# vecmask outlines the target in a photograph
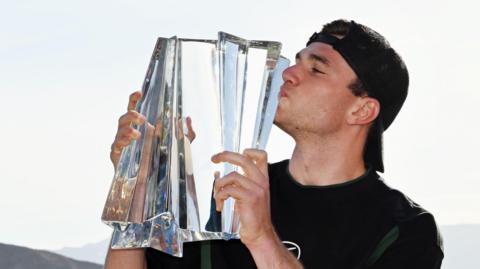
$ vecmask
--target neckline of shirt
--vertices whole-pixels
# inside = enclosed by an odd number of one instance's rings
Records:
[[[301,197],[311,197],[318,198],[322,197],[329,198],[337,198],[342,199],[351,196],[357,196],[363,193],[368,193],[370,189],[374,188],[377,182],[380,182],[379,176],[371,166],[368,166],[364,174],[358,177],[342,183],[324,186],[308,185],[303,185],[296,181],[294,177],[291,174],[288,168],[289,160],[283,160],[280,169],[285,169],[286,178],[285,178],[278,183],[284,186],[292,196]]]

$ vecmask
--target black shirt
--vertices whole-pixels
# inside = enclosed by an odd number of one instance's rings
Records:
[[[415,268],[431,269],[440,267],[443,256],[441,240],[433,216],[400,192],[388,187],[373,169],[368,169],[363,176],[345,183],[327,186],[305,186],[296,182],[288,171],[288,160],[269,165],[272,222],[279,236],[287,248],[291,249],[293,255],[299,258],[305,268],[327,269],[332,268],[374,268],[378,269]],[[221,241],[184,243],[184,258],[177,258],[152,249],[147,249],[146,253],[148,268],[200,268],[204,269],[215,268],[257,268],[248,250],[239,240]]]

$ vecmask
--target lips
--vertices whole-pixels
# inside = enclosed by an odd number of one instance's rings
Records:
[[[282,86],[280,91],[279,93],[279,97],[288,97],[288,95],[286,91],[285,87]]]

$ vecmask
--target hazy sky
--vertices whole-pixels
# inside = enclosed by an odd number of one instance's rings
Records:
[[[383,176],[390,185],[400,189],[434,214],[439,224],[480,223],[479,166],[480,134],[478,105],[480,101],[479,77],[480,47],[478,14],[479,4],[475,1],[460,0],[447,3],[440,1],[233,1],[56,1],[52,0],[34,1],[4,1],[0,13],[0,114],[4,118],[0,134],[0,203],[1,217],[0,242],[40,248],[54,248],[80,245],[101,240],[109,236],[110,228],[101,223],[100,217],[113,173],[109,157],[110,145],[115,134],[118,117],[125,112],[129,93],[141,87],[151,52],[158,36],[172,36],[215,39],[217,31],[222,30],[250,39],[277,40],[283,43],[283,55],[293,59],[296,52],[302,48],[310,35],[328,21],[339,18],[348,18],[367,25],[383,34],[403,57],[410,71],[410,94],[400,115],[384,136],[386,172]],[[288,158],[293,146],[292,140],[274,128],[267,150],[272,161]]]

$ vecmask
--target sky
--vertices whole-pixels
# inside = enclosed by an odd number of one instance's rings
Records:
[[[109,160],[109,150],[115,134],[118,117],[125,113],[129,94],[141,87],[150,56],[157,37],[181,37],[215,39],[218,31],[224,31],[249,39],[281,41],[283,45],[282,54],[291,59],[303,47],[309,36],[327,22],[339,18],[351,19],[371,27],[384,35],[403,58],[410,72],[409,96],[400,114],[384,136],[384,155],[386,171],[383,176],[388,184],[399,189],[434,214],[439,225],[480,224],[479,165],[480,138],[479,114],[480,92],[478,80],[480,39],[477,34],[479,2],[466,0],[450,1],[274,1],[251,0],[239,1],[102,1],[16,0],[3,3],[0,12],[0,109],[3,120],[0,136],[0,203],[1,217],[0,242],[47,249],[81,245],[102,240],[109,236],[111,229],[99,220],[113,174],[113,168]],[[288,158],[293,148],[293,140],[274,127],[267,148],[271,162]]]

